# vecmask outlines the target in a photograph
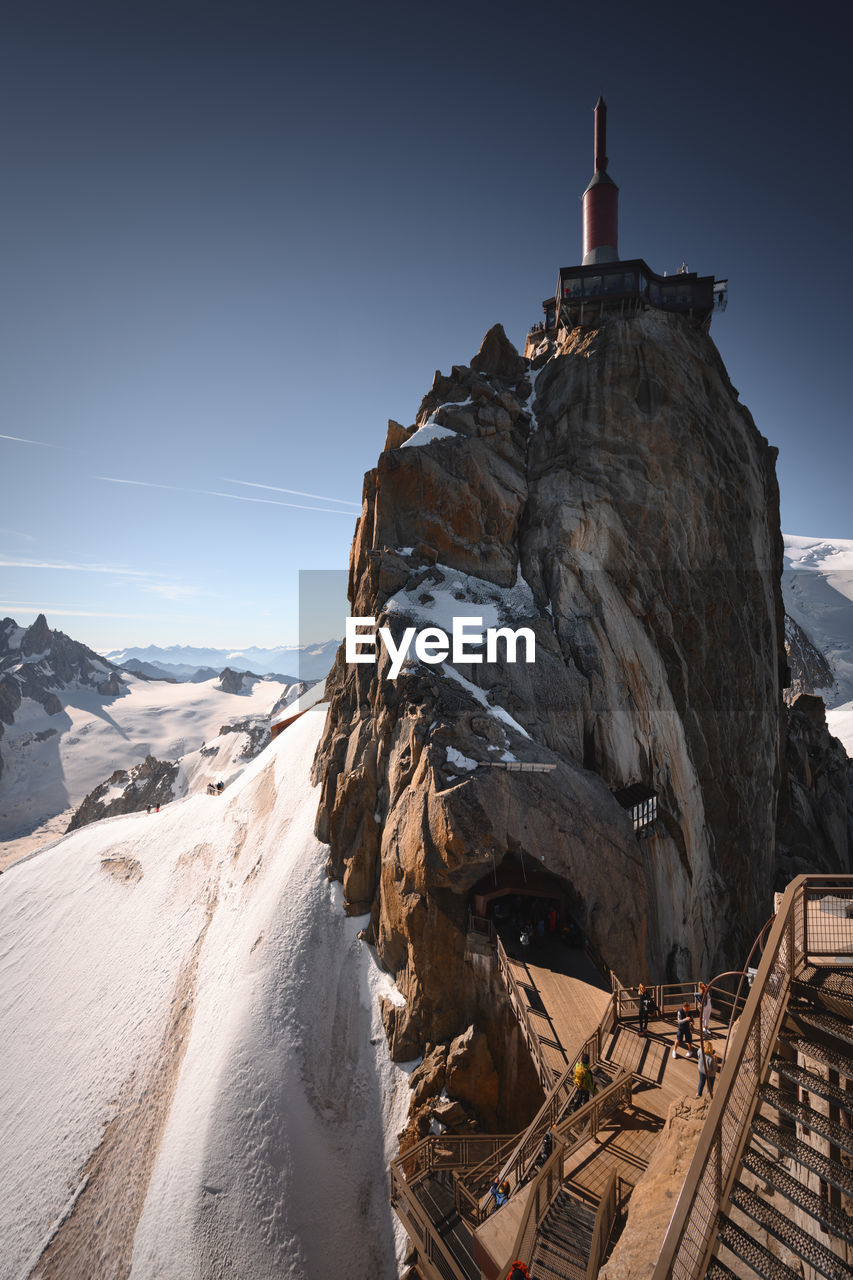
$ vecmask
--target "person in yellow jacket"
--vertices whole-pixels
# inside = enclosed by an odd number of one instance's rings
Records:
[[[573,1082],[578,1092],[576,1104],[576,1108],[585,1105],[595,1093],[595,1083],[587,1053],[583,1054],[581,1058],[575,1065],[573,1075]]]

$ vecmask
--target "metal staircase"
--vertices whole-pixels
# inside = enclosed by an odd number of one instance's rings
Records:
[[[741,1167],[718,1225],[718,1261],[725,1263],[727,1250],[757,1276],[783,1280],[801,1276],[798,1259],[826,1280],[840,1280],[853,1274],[853,1219],[840,1202],[853,1194],[853,1093],[840,1082],[853,1082],[853,985],[847,972],[810,969],[790,984],[789,1002],[777,1050],[769,1060],[769,1073],[779,1084],[763,1083],[758,1090],[759,1107],[752,1118],[750,1140],[741,1157]],[[770,1251],[770,1237],[784,1248],[782,1258]],[[755,1227],[766,1233],[767,1247],[755,1238]]]
[[[793,881],[782,900],[745,1008],[742,1013],[694,1157],[651,1280],[840,1280],[853,1274],[853,877],[803,877]],[[392,1163],[392,1202],[418,1251],[418,1273],[426,1280],[500,1280],[499,1259],[486,1269],[481,1251],[485,1188],[497,1170],[510,1182],[512,1197],[524,1189],[513,1248],[503,1253],[526,1261],[535,1280],[590,1280],[604,1256],[616,1209],[625,1199],[613,1180],[594,1213],[568,1191],[568,1159],[577,1144],[594,1135],[608,1107],[631,1095],[630,1068],[575,1114],[565,1118],[565,1081],[558,1081],[547,1104],[522,1136],[446,1135],[424,1139]],[[600,1057],[603,1032],[619,1023],[625,994],[616,983],[612,1003],[597,1032],[594,1061]],[[552,1130],[555,1150],[540,1168],[536,1159],[545,1127]]]
[[[592,1246],[596,1217],[596,1211],[566,1191],[561,1191],[556,1197],[538,1230],[530,1270],[535,1280],[585,1280]]]
[[[840,1280],[853,1277],[853,877],[804,876],[791,883],[782,901],[711,1108],[652,1280],[743,1280],[752,1276],[767,1280]]]
[[[461,1276],[466,1280],[480,1280],[480,1271],[473,1258],[472,1249],[472,1233],[469,1226],[461,1219],[456,1207],[452,1174],[449,1170],[437,1169],[430,1172],[420,1185],[419,1195],[428,1211],[437,1231],[458,1269],[454,1272],[446,1267],[441,1270],[448,1280],[457,1280]]]

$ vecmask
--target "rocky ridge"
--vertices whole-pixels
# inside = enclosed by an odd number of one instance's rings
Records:
[[[785,614],[785,647],[791,675],[790,685],[784,692],[785,701],[789,704],[801,693],[815,694],[822,690],[833,691],[837,688],[836,678],[828,659],[812,642],[804,630],[793,618]]]
[[[0,741],[6,726],[11,726],[23,699],[29,699],[39,704],[50,717],[62,712],[62,704],[57,693],[70,687],[92,689],[105,698],[120,696],[125,692],[120,669],[81,643],[73,640],[62,632],[49,629],[44,613],[39,615],[29,628],[20,627],[9,616],[0,623]],[[0,777],[3,770],[3,761],[0,755]]]
[[[67,828],[66,833],[103,818],[141,811],[146,808],[164,805],[174,798],[174,788],[180,768],[179,762],[161,761],[149,755],[144,761],[128,770],[117,770],[104,782],[100,784],[89,793],[74,813]]]
[[[406,1000],[387,1009],[386,1029],[398,1059],[453,1040],[472,1021],[486,1030],[495,1062],[502,1056],[498,1033],[478,1011],[477,983],[466,960],[466,919],[471,887],[493,867],[530,857],[562,881],[590,942],[624,978],[687,979],[740,962],[769,911],[778,870],[774,848],[785,776],[786,730],[781,691],[787,682],[775,452],[738,399],[708,333],[685,317],[649,312],[633,318],[610,317],[519,354],[496,326],[470,364],[436,376],[411,428],[392,422],[376,468],[367,474],[349,568],[352,613],[388,626],[398,642],[405,625],[446,625],[454,612],[533,630],[537,662],[431,666],[411,659],[392,682],[386,653],[375,666],[346,664],[341,651],[329,679],[330,711],[314,767],[321,791],[316,834],[330,842],[329,874],[341,879],[350,911],[371,911],[370,936]],[[658,793],[658,817],[652,839],[638,843],[615,792],[636,782]],[[494,767],[513,761],[553,765],[552,772],[516,773]],[[827,855],[840,870],[850,854],[836,832]]]

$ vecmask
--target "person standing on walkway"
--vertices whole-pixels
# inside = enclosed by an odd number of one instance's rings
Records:
[[[688,1057],[693,1056],[692,1035],[692,1019],[689,1004],[686,1000],[677,1013],[677,1035],[672,1051],[672,1059],[678,1058],[677,1050],[680,1045],[686,1047]]]
[[[709,1034],[710,1019],[712,1011],[711,1004],[711,994],[709,989],[704,982],[699,982],[696,1000],[700,1015],[702,1033],[703,1037],[707,1038]]]
[[[583,1054],[580,1060],[576,1063],[573,1074],[573,1082],[578,1092],[574,1106],[575,1110],[589,1102],[595,1091],[595,1083],[590,1064],[588,1054]]]
[[[649,1018],[655,1003],[651,993],[647,991],[645,985],[641,983],[638,987],[638,999],[639,1029],[642,1034],[647,1034]]]
[[[698,1065],[698,1088],[696,1098],[701,1097],[707,1082],[709,1097],[713,1098],[713,1089],[717,1066],[715,1051],[705,1043],[700,1045],[697,1059]]]

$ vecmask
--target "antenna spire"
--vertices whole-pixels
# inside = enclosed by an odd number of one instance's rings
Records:
[[[618,261],[618,188],[607,172],[608,158],[606,152],[606,128],[607,106],[601,95],[594,108],[594,175],[583,196],[583,265],[593,265],[600,262]]]

